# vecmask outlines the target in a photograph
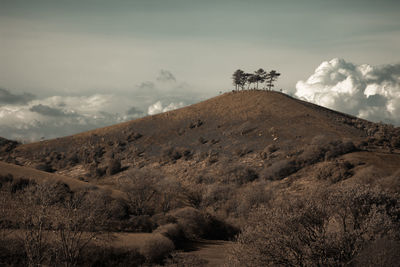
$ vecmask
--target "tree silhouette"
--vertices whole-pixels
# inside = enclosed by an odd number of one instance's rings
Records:
[[[274,88],[274,83],[281,74],[274,70],[271,71],[267,73],[264,69],[260,68],[253,73],[245,73],[242,69],[238,69],[233,73],[232,77],[233,81],[233,85],[235,85],[235,90],[244,89],[244,88],[247,83],[247,89],[252,89],[250,88],[253,83],[256,83],[256,85],[253,89],[258,89],[259,87],[259,83],[266,83],[266,89],[271,90],[273,86]]]
[[[247,78],[248,88],[246,89],[250,89],[250,87],[252,83],[256,83],[257,81],[257,76],[254,74],[248,73],[250,74],[246,74]]]
[[[239,90],[239,87],[243,89],[244,86],[246,82],[247,78],[246,73],[243,71],[239,69],[234,72],[232,77],[233,81],[233,83],[235,86],[235,90]]]
[[[272,87],[274,87],[274,84],[273,84],[281,74],[274,70],[270,71],[266,76],[266,85],[268,88],[268,90],[271,90]]]
[[[256,83],[256,87],[258,90],[258,86],[259,82],[262,83],[264,82],[267,76],[267,75],[266,71],[261,68],[259,69],[258,70],[254,72],[254,79]]]

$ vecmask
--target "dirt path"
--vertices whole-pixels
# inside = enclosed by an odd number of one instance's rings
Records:
[[[199,241],[192,242],[187,246],[190,247],[189,251],[183,253],[189,255],[194,255],[198,257],[207,261],[208,262],[207,266],[213,267],[228,266],[224,264],[226,263],[227,252],[232,245],[232,242],[217,240],[203,240]]]

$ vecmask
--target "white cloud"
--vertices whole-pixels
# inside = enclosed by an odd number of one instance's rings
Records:
[[[109,112],[117,101],[114,96],[108,95],[95,95],[91,96],[67,97],[58,96],[54,96],[42,99],[36,99],[31,101],[26,104],[11,104],[0,106],[0,136],[25,142],[35,141],[44,138],[52,138],[69,135],[84,131],[117,123],[137,117],[139,113],[131,114],[121,114]]]
[[[169,71],[163,69],[158,77],[152,80],[140,83],[130,94],[121,94],[115,91],[113,95],[96,93],[88,96],[62,96],[56,95],[39,98],[28,93],[16,94],[8,90],[0,88],[0,136],[25,142],[37,141],[43,138],[47,139],[70,135],[113,124],[163,112],[179,108],[203,99],[190,90],[191,86],[183,82],[176,81],[175,76]],[[165,105],[162,103],[170,103]]]
[[[169,105],[165,106],[164,107],[161,101],[157,101],[157,102],[153,104],[148,107],[148,115],[152,115],[180,108],[185,106],[186,105],[182,102],[176,103],[170,103]]]
[[[366,64],[358,65],[336,58],[329,61],[324,61],[306,81],[298,81],[296,85],[296,96],[307,101],[366,119],[374,121],[382,121],[395,124],[400,126],[400,64],[390,65],[373,66]]]

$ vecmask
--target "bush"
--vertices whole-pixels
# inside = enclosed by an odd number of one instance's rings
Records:
[[[97,266],[101,267],[114,266],[118,267],[133,266],[142,266],[145,262],[145,258],[140,254],[138,250],[134,249],[127,249],[107,247],[97,246],[93,246],[93,245],[82,251],[82,255],[81,260],[79,263],[80,266]]]
[[[36,169],[38,170],[52,173],[55,172],[55,171],[50,163],[43,163],[36,165]]]
[[[144,242],[139,251],[146,259],[147,262],[152,263],[161,263],[164,258],[175,249],[175,247],[172,241],[166,237],[160,234],[154,234],[153,236],[146,240]]]
[[[110,159],[107,166],[107,175],[113,175],[121,171],[121,164],[120,160],[116,159]]]
[[[36,184],[35,182],[28,179],[23,178],[13,179],[11,186],[11,193],[16,193],[17,191],[21,191],[28,187],[28,186]]]
[[[131,218],[129,220],[130,230],[137,232],[151,232],[155,229],[156,225],[155,224],[149,215],[140,215],[138,216],[131,216]]]
[[[157,233],[162,235],[168,238],[174,242],[175,244],[181,242],[183,239],[184,241],[184,234],[181,228],[178,224],[174,224],[170,223],[168,224],[162,225],[157,228],[153,233]]]
[[[235,149],[235,154],[240,157],[242,157],[252,152],[253,150],[249,148],[240,148],[236,150]]]
[[[279,180],[288,176],[296,172],[299,168],[294,160],[283,159],[274,163],[269,167],[265,169],[264,170],[262,174],[265,179],[270,180]]]
[[[332,191],[321,192],[302,197],[296,196],[291,198],[278,201],[270,207],[261,207],[255,210],[250,217],[247,225],[239,235],[236,244],[233,248],[230,257],[231,265],[236,266],[346,266],[353,263],[355,259],[364,248],[383,237],[393,241],[399,238],[399,229],[400,208],[399,195],[386,192],[379,189],[372,189],[360,186],[341,187]]]
[[[9,184],[13,182],[14,178],[12,174],[9,174],[5,175],[0,175],[0,188],[4,187],[2,186],[8,184]]]
[[[330,140],[323,136],[316,136],[310,144],[297,159],[297,164],[300,166],[307,166],[321,161],[326,160],[332,159],[344,154],[350,153],[356,151],[356,147],[353,142],[349,141],[345,142],[338,140],[328,141]]]
[[[317,179],[330,181],[332,183],[336,183],[345,179],[346,179],[352,175],[354,173],[350,170],[354,167],[350,162],[346,161],[336,161],[332,162],[327,162],[320,165],[317,171]]]
[[[206,234],[207,224],[206,226],[206,221],[202,213],[198,210],[194,208],[188,207],[183,208],[179,209],[170,212],[170,215],[176,218],[177,222],[180,226],[185,235],[186,238],[193,239],[200,237],[204,237]]]
[[[235,184],[240,185],[256,180],[258,177],[258,175],[253,169],[245,167],[239,166],[227,171],[225,175],[223,177],[222,182],[227,183],[233,183]]]

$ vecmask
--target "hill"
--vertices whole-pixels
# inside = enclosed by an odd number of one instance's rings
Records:
[[[258,154],[272,144],[288,151],[295,152],[311,142],[314,137],[321,136],[330,140],[351,140],[357,142],[366,137],[368,128],[372,124],[359,119],[295,99],[277,92],[253,91],[228,93],[188,107],[116,125],[62,138],[18,146],[12,153],[2,154],[4,160],[6,156],[11,163],[13,158],[18,164],[29,166],[48,165],[48,170],[61,171],[67,175],[71,170],[71,176],[86,175],[90,178],[97,176],[92,168],[104,168],[109,160],[114,157],[118,158],[126,168],[146,165],[153,162],[158,162],[174,158],[217,157],[221,160],[234,159],[238,154],[247,153]],[[76,165],[82,165],[81,171],[77,172]],[[46,170],[45,166],[39,167]]]
[[[343,207],[358,215],[361,204],[364,222],[384,220],[380,225],[390,225],[400,217],[400,213],[392,209],[400,203],[396,194],[400,191],[400,129],[389,125],[373,123],[296,99],[278,92],[252,90],[227,93],[191,106],[71,136],[29,144],[19,144],[5,139],[0,140],[0,160],[9,163],[0,163],[0,182],[4,181],[7,194],[15,203],[14,190],[19,183],[6,176],[31,178],[39,183],[43,180],[55,180],[67,184],[72,191],[81,191],[88,185],[110,193],[102,197],[92,191],[87,197],[92,210],[106,206],[106,217],[100,228],[109,232],[153,232],[151,243],[163,242],[168,254],[174,247],[184,249],[189,240],[209,239],[232,240],[239,231],[244,238],[228,246],[238,248],[236,255],[250,255],[243,240],[258,242],[254,237],[266,235],[266,240],[281,240],[285,236],[269,236],[262,229],[269,229],[268,233],[275,233],[275,226],[292,228],[286,229],[289,237],[304,231],[292,231],[303,222],[317,223],[322,218],[324,227],[337,219]],[[196,255],[206,255],[211,260],[218,253],[217,262],[223,259],[219,253],[229,243],[219,242],[218,246],[208,245],[206,251],[179,254],[175,260],[192,260],[198,264],[202,261]],[[341,263],[349,262],[363,248],[347,244],[348,239],[339,239],[339,232],[334,234],[338,252],[351,248],[349,259],[336,259]],[[370,208],[387,204],[388,217],[377,219]],[[354,231],[354,242],[370,244]],[[148,251],[141,253],[159,264],[161,256],[149,256]],[[299,236],[300,249],[311,246]],[[321,225],[315,226],[316,231],[327,232]],[[259,233],[250,233],[247,229],[259,229]],[[68,191],[65,195],[71,198],[76,194]],[[290,212],[284,217],[279,217],[282,211]],[[290,217],[299,224],[291,225]],[[350,221],[353,227],[361,222]],[[331,229],[342,229],[335,224]],[[314,262],[313,253],[308,263]],[[253,266],[268,265],[259,262]],[[121,234],[129,238],[135,235]],[[258,222],[265,223],[260,229]],[[27,194],[23,189],[18,194]],[[284,253],[277,258],[286,257]],[[10,218],[17,220],[11,213]],[[256,228],[245,228],[250,225]]]

